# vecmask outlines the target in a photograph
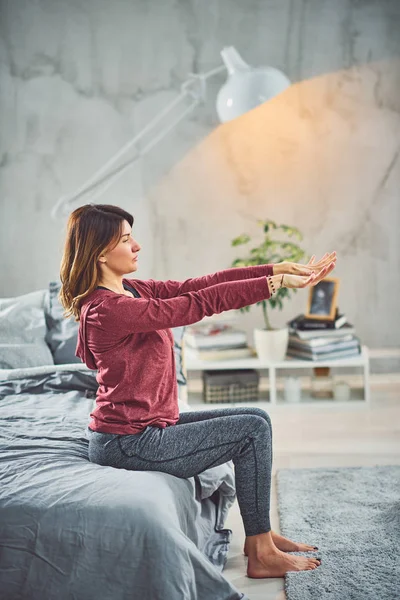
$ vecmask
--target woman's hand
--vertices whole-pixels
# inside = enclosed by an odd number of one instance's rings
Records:
[[[285,273],[283,276],[282,287],[291,288],[304,288],[310,286],[312,287],[316,285],[335,268],[335,261],[329,264],[324,266],[320,269],[318,273],[314,272],[308,276],[294,275]]]
[[[288,274],[300,276],[308,276],[314,272],[317,276],[325,266],[329,266],[333,262],[335,265],[336,257],[336,252],[334,252],[325,254],[318,262],[314,264],[315,255],[313,255],[307,265],[285,261],[273,265],[273,274],[276,275]]]

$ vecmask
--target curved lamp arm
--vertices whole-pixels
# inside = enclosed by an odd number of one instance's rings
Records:
[[[206,80],[215,75],[227,70],[229,75],[227,82],[219,92],[217,100],[217,110],[220,120],[224,122],[240,115],[284,90],[290,83],[287,77],[279,71],[269,67],[253,68],[243,61],[238,53],[233,47],[222,49],[223,65],[205,73],[195,74],[191,73],[186,81],[182,84],[179,96],[162,110],[135,136],[129,141],[82,185],[72,194],[61,197],[51,211],[51,215],[54,220],[60,215],[65,216],[70,209],[69,205],[74,201],[91,192],[87,201],[94,200],[105,192],[125,171],[134,162],[141,156],[145,155],[181,121],[206,99]],[[180,115],[156,134],[134,157],[129,159],[107,172],[114,164],[133,147],[179,104],[188,98],[192,98],[190,105],[183,110]]]
[[[69,204],[91,192],[93,193],[87,201],[92,201],[102,194],[123,174],[125,170],[141,156],[146,154],[202,102],[206,100],[206,80],[216,74],[226,70],[224,65],[205,73],[198,74],[190,73],[188,78],[181,86],[181,94],[162,110],[135,136],[129,141],[99,169],[83,184],[73,193],[61,197],[52,209],[51,214],[54,220],[59,216],[65,216],[69,208]],[[190,97],[192,101],[177,118],[163,128],[133,157],[108,172],[106,171],[134,146],[180,103]],[[102,186],[100,190],[95,192],[98,186]]]

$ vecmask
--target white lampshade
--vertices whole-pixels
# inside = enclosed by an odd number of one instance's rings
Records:
[[[245,63],[233,46],[222,49],[221,55],[228,71],[228,79],[218,93],[216,105],[218,116],[221,122],[227,122],[262,104],[283,91],[292,83],[281,71],[271,67],[252,67]]]

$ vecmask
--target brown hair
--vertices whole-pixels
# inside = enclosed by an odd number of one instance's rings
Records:
[[[71,213],[68,220],[66,239],[60,269],[61,289],[58,296],[60,302],[65,310],[63,316],[67,318],[74,314],[75,321],[79,321],[81,301],[97,287],[101,274],[98,264],[98,258],[105,252],[114,248],[118,243],[122,230],[122,225],[124,220],[128,221],[132,228],[134,217],[118,206],[106,204],[87,204],[78,208]]]

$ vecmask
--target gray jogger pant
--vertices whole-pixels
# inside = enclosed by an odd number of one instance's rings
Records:
[[[143,471],[160,471],[182,478],[189,478],[208,469],[232,460],[235,470],[236,494],[244,526],[246,537],[271,531],[270,518],[270,495],[272,464],[272,429],[269,415],[261,409],[254,407],[244,407],[182,412],[177,424],[163,428],[149,426],[139,433],[122,435],[95,432],[87,428],[87,436],[89,440],[89,461],[101,465]]]

